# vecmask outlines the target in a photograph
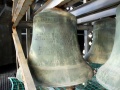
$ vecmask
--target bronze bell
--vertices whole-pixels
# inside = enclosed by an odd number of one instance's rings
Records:
[[[41,12],[34,16],[33,23],[33,34],[31,46],[29,54],[29,66],[33,77],[35,82],[38,84],[52,87],[59,87],[70,86],[80,84],[87,81],[89,79],[91,79],[92,75],[93,75],[92,70],[82,58],[78,44],[77,39],[76,20],[75,16],[69,13],[59,9],[54,9],[45,10]]]
[[[88,53],[86,54],[85,59],[86,60],[87,60],[92,63],[103,64],[107,61],[112,51],[114,41],[115,31],[115,19],[111,18],[106,18],[104,19],[103,19],[96,21],[93,27],[93,40],[92,45]]]
[[[107,89],[110,90],[120,90],[120,4],[117,8],[116,15],[116,27],[115,38],[112,52],[109,59],[108,60],[98,71],[97,76],[96,74],[97,81]]]

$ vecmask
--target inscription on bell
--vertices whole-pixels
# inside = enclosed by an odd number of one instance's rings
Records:
[[[51,22],[60,23],[62,24],[64,19],[65,22],[70,22],[70,20],[69,19],[65,17],[66,18],[53,17],[49,17],[45,16],[44,18],[42,15],[42,17],[34,20],[34,22],[39,23],[37,22],[42,22],[47,24],[48,23],[53,23]]]

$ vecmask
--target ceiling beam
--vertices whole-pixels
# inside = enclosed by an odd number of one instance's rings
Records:
[[[106,7],[111,7],[111,6],[120,4],[120,0],[93,0],[85,4],[83,4],[72,11],[70,11],[70,13],[76,16],[80,16],[84,14],[86,14],[97,11],[103,9],[108,8]]]
[[[106,10],[104,10],[104,11],[92,14],[89,15],[84,17],[80,18],[77,19],[77,24],[80,24],[93,21],[99,19],[110,16],[115,15],[116,15],[116,7]]]

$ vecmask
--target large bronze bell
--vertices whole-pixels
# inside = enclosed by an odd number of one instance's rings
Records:
[[[97,75],[96,76],[99,83],[109,90],[120,90],[120,4],[117,8],[116,19],[116,28],[115,37],[113,49],[109,59],[108,60],[98,71]]]
[[[87,55],[86,53],[85,59],[89,61],[90,62],[100,64],[104,64],[108,59],[112,51],[113,46],[114,42],[115,30],[115,19],[111,18],[104,18],[106,19],[102,19],[100,20],[95,22],[93,29],[93,40],[92,45],[88,53]]]
[[[31,46],[29,54],[29,66],[31,70],[31,72],[36,83],[39,85],[39,84],[52,87],[60,87],[76,85],[85,82],[92,77],[93,73],[92,74],[92,70],[82,58],[78,44],[77,39],[76,22],[76,18],[72,15],[69,13],[59,9],[48,9],[50,10],[45,10],[38,14],[34,16],[33,25],[33,34]]]

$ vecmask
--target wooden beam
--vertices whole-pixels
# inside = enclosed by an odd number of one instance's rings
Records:
[[[18,0],[12,0],[13,2],[12,12],[12,16],[13,15],[18,2]]]
[[[59,7],[62,6],[67,3],[73,0],[65,0],[58,5]]]
[[[15,9],[13,7],[14,11],[12,20],[14,24],[13,23],[13,27],[16,27],[17,26],[19,22],[25,14],[29,7],[32,3],[34,0],[18,0],[18,1],[17,5]]]
[[[43,10],[50,8],[52,8],[58,5],[63,1],[65,0],[48,0],[43,6],[38,9],[35,13],[36,14],[42,11]]]
[[[63,7],[68,7],[74,5],[76,3],[82,1],[80,0],[70,0],[72,1],[68,3]]]
[[[25,90],[36,90],[35,85],[32,78],[28,65],[27,61],[24,55],[21,44],[20,43],[20,39],[19,41],[18,35],[16,31],[16,28],[13,28],[13,34],[12,34],[15,46],[16,52],[18,59],[18,61],[20,65],[22,71],[23,79],[25,87]]]

